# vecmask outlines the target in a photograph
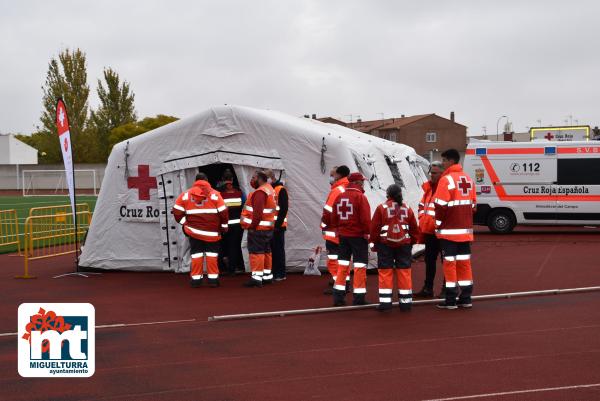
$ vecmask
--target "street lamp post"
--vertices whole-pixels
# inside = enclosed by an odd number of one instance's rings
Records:
[[[497,121],[497,136],[496,140],[499,141],[499,123],[502,118],[509,118],[505,115],[503,115],[499,117]]]

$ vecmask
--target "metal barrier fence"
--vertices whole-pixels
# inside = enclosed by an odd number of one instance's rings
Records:
[[[0,210],[0,248],[16,245],[19,255],[21,251],[19,236],[19,227],[17,213],[15,209],[10,209],[8,210]]]
[[[36,278],[29,274],[29,265],[30,261],[68,254],[76,252],[75,243],[74,223],[72,213],[63,213],[59,214],[35,216],[28,217],[25,223],[24,262],[24,274],[15,278]],[[77,236],[80,244],[91,223],[92,213],[88,211],[77,212],[78,229]]]
[[[40,207],[34,207],[29,210],[29,216],[43,216],[63,214],[68,214],[72,213],[71,204],[67,204],[65,205],[59,205]],[[75,206],[77,212],[89,211],[89,205],[86,203],[80,203]]]

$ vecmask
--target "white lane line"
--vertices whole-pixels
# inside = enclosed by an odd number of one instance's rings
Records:
[[[148,322],[132,323],[119,323],[103,325],[97,325],[96,329],[112,328],[129,327],[152,325],[169,324],[176,323],[195,322],[198,320],[194,318],[192,319],[173,320],[165,321]],[[19,335],[15,332],[13,333],[0,333],[0,337],[5,337]]]
[[[489,393],[475,395],[463,396],[444,398],[425,400],[423,401],[445,401],[462,400],[480,398],[492,397],[508,395],[525,394],[529,393],[544,392],[567,390],[586,388],[600,387],[600,383],[593,384],[577,385],[558,387],[541,388],[535,389],[523,390],[509,391],[505,392]]]

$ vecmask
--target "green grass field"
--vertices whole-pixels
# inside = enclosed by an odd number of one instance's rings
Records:
[[[70,203],[68,196],[37,196],[33,197],[11,196],[0,196],[0,210],[16,209],[19,221],[19,229],[21,244],[21,248],[23,244],[24,223],[29,214],[30,208],[39,207],[65,205]],[[77,204],[87,203],[89,207],[89,211],[93,212],[97,200],[97,196],[91,196],[77,195]],[[16,246],[2,246],[0,249],[0,253],[16,252]]]

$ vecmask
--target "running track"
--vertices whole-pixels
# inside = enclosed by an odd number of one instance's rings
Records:
[[[49,278],[70,268],[69,257],[32,263],[37,280],[19,281],[11,279],[21,266],[20,258],[0,256],[2,287],[0,333],[16,332],[16,308],[22,302],[90,302],[95,305],[97,325],[126,324],[118,327],[97,328],[96,374],[90,379],[20,379],[16,367],[16,334],[0,335],[0,400],[306,400],[313,399],[372,400],[391,399],[414,400],[446,399],[451,400],[600,400],[600,293],[590,293],[478,302],[472,310],[441,311],[429,306],[417,306],[409,315],[396,310],[382,315],[372,310],[226,322],[206,322],[209,315],[329,306],[330,298],[320,295],[325,279],[290,274],[288,281],[261,289],[240,288],[243,278],[225,279],[221,289],[190,289],[183,276],[173,274],[112,272],[88,279],[70,277],[56,281]],[[600,285],[599,231],[569,230],[560,233],[529,229],[505,237],[480,234],[473,251],[477,294]],[[422,283],[423,265],[417,262],[414,269],[415,288]],[[376,299],[376,276],[368,276],[370,299]]]

